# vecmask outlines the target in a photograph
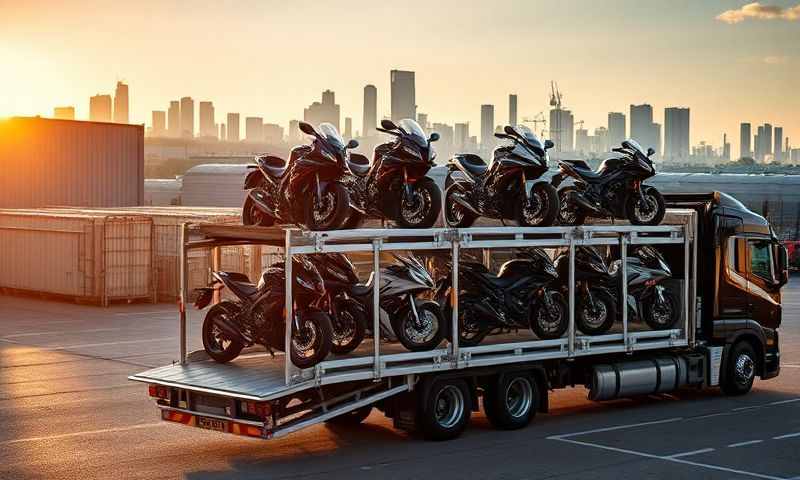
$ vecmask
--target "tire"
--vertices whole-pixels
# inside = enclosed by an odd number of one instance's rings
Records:
[[[401,228],[431,228],[436,222],[442,209],[442,202],[441,191],[434,181],[429,177],[423,177],[413,184],[413,190],[416,202],[413,206],[406,206],[402,199],[402,188],[400,191],[400,205],[396,221]],[[424,203],[419,204],[420,201]]]
[[[665,289],[663,295],[666,301],[664,305],[659,308],[653,303],[657,297],[655,295],[651,296],[650,301],[644,305],[644,321],[652,330],[666,330],[672,328],[680,317],[680,303],[678,297],[670,291]]]
[[[333,333],[330,319],[327,313],[319,311],[301,313],[300,332],[292,331],[291,354],[292,363],[299,368],[303,369],[312,367],[324,359],[331,350]]]
[[[567,186],[558,191],[559,203],[559,208],[557,218],[559,224],[568,226],[573,225],[583,225],[587,216],[585,212],[568,200],[569,194],[577,189],[573,186]]]
[[[415,299],[417,312],[422,322],[421,326],[416,325],[413,313],[410,308],[404,309],[393,324],[394,331],[402,345],[409,351],[427,351],[436,348],[442,341],[444,337],[445,324],[440,307],[436,302],[419,300]]]
[[[368,405],[327,420],[326,423],[337,426],[353,426],[358,425],[368,418],[372,411],[373,407]]]
[[[457,203],[452,197],[455,193],[462,193],[453,188],[448,188],[445,195],[444,210],[443,214],[446,225],[452,228],[467,228],[472,226],[477,218],[476,215]]]
[[[747,393],[751,390],[759,364],[755,350],[749,342],[742,340],[730,347],[726,355],[725,365],[720,384],[721,389],[726,395],[733,396],[743,395]]]
[[[483,398],[484,411],[489,421],[495,428],[503,430],[513,430],[526,427],[535,417],[538,406],[539,392],[537,382],[529,374],[522,372],[516,372],[498,376],[491,379],[485,390]]]
[[[650,207],[655,209],[650,215],[646,215],[638,209],[641,203],[639,197],[635,195],[629,195],[626,201],[626,215],[630,223],[634,225],[656,225],[660,224],[664,217],[665,213],[665,203],[663,197],[658,190],[653,187],[647,186],[642,186],[643,194]]]
[[[355,300],[343,298],[338,298],[333,300],[336,302],[336,317],[331,318],[332,328],[332,339],[331,352],[335,354],[341,355],[349,353],[356,349],[361,343],[365,337],[366,323],[366,315]]]
[[[539,182],[532,187],[529,196],[524,199],[518,199],[515,206],[515,219],[520,226],[529,227],[536,227],[540,226],[544,227],[553,225],[559,213],[559,197],[555,188],[548,183],[543,182]],[[531,204],[534,199],[537,199],[535,204],[538,208],[531,210]]]
[[[537,306],[533,308],[531,312],[530,325],[531,330],[541,339],[554,339],[561,338],[567,330],[569,326],[568,307],[560,292],[545,292],[545,295],[550,295],[555,308],[558,310],[557,317],[550,317],[546,308],[543,303],[539,302]]]
[[[468,308],[464,304],[466,302],[460,302],[463,303],[459,307],[459,336],[458,341],[460,347],[471,347],[476,346],[482,342],[484,338],[488,335],[489,329],[474,322],[470,322],[471,328],[464,328],[464,322],[470,319]],[[448,305],[444,310],[444,320],[449,327],[452,322],[452,308]],[[452,332],[449,331],[448,338],[452,339]]]
[[[340,229],[356,229],[361,228],[365,220],[365,216],[361,213],[351,208],[346,220],[345,220]]]
[[[337,182],[328,183],[323,192],[325,212],[317,212],[315,208],[314,194],[304,203],[304,222],[306,227],[311,230],[334,230],[340,228],[347,219],[350,212],[349,201],[349,196],[344,186]],[[323,217],[318,216],[324,213]]]
[[[266,227],[274,225],[275,219],[260,209],[252,199],[248,195],[245,200],[242,212],[242,221],[243,225],[251,226],[264,226]]]
[[[209,356],[218,363],[226,363],[236,358],[244,347],[243,343],[237,339],[232,340],[226,339],[224,335],[219,331],[219,327],[215,327],[215,323],[218,318],[229,315],[229,312],[239,308],[230,302],[220,302],[210,308],[205,317],[202,328],[202,338],[204,349]]]
[[[466,428],[471,415],[471,396],[466,381],[459,379],[435,380],[430,388],[427,395],[420,395],[421,400],[418,411],[418,425],[424,437],[429,440],[440,441],[453,439],[461,435]]]
[[[594,290],[591,291],[595,304],[595,312],[591,312],[591,307],[582,295],[577,302],[576,321],[576,325],[579,330],[585,334],[590,335],[600,335],[609,331],[613,325],[616,319],[616,303],[613,297],[608,293],[602,290]]]

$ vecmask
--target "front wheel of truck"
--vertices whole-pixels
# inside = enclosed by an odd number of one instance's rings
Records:
[[[751,344],[745,340],[741,340],[729,348],[728,354],[720,384],[722,390],[726,395],[733,396],[743,395],[749,392],[753,385],[758,365],[758,362],[755,350]]]

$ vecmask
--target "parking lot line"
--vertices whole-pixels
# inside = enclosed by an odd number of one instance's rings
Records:
[[[753,440],[735,443],[731,444],[727,446],[729,448],[733,448],[750,445],[761,443],[764,441],[760,439],[756,440]]]
[[[674,422],[679,421],[684,419],[684,417],[675,417],[671,418],[632,424],[627,424],[614,426],[583,431],[560,435],[555,435],[546,438],[551,439],[560,440],[575,436],[585,435],[595,433],[606,432],[637,427]]]
[[[105,429],[86,431],[52,435],[0,441],[0,445],[7,445],[30,442],[43,441],[66,438],[79,436],[92,435],[107,433],[114,433],[127,431],[146,428],[150,428],[164,426],[165,422],[159,422],[157,423],[151,423],[134,425],[123,427],[116,427]]]
[[[787,434],[773,437],[774,440],[780,440],[790,438],[792,438],[800,436],[800,432],[796,432],[796,433]]]
[[[683,452],[675,454],[670,455],[666,457],[671,459],[684,457],[706,453],[711,452],[715,450],[714,448],[706,448],[692,451]]]

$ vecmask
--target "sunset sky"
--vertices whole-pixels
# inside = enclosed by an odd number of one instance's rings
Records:
[[[334,90],[344,116],[354,117],[354,129],[361,129],[363,85],[371,83],[378,87],[379,115],[389,114],[389,70],[393,68],[416,70],[418,111],[428,113],[432,122],[470,121],[472,134],[479,134],[480,104],[496,104],[496,124],[507,120],[507,94],[518,93],[520,117],[547,110],[550,79],[559,82],[566,106],[591,130],[606,123],[607,111],[628,111],[629,103],[652,103],[659,123],[665,106],[690,106],[693,145],[704,139],[718,146],[726,131],[737,154],[739,121],[777,124],[800,147],[800,3],[772,0],[742,8],[748,2],[715,0],[511,1],[309,1],[186,1],[89,2],[0,0],[0,115],[51,115],[53,106],[75,105],[78,119],[88,117],[88,97],[95,93],[111,93],[118,78],[128,82],[131,89],[131,121],[149,124],[151,109],[165,110],[169,101],[186,95],[214,102],[218,122],[231,110],[285,125],[328,88]]]

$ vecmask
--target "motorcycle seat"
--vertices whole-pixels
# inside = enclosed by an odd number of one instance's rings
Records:
[[[233,293],[241,298],[252,298],[257,294],[258,290],[257,286],[251,282],[247,276],[243,274],[235,272],[217,272],[217,274],[223,282]]]
[[[371,285],[355,284],[350,287],[350,293],[355,297],[363,297],[368,295],[371,293],[372,289]]]
[[[370,166],[369,161],[367,157],[363,155],[355,153],[351,153],[347,161],[347,165],[350,171],[355,175],[359,176],[363,176],[368,174],[370,170]]]
[[[565,163],[570,165],[577,174],[585,180],[590,181],[598,179],[603,174],[593,171],[591,168],[585,161],[581,160],[561,160]]]
[[[492,283],[500,288],[505,288],[511,285],[517,281],[519,277],[510,275],[504,276],[496,276],[490,273],[487,273],[482,275]]]
[[[484,175],[488,167],[484,161],[480,156],[473,154],[458,154],[453,157],[453,162],[457,164],[462,169],[474,176],[480,176]]]
[[[286,170],[286,164],[284,160],[276,156],[268,155],[262,155],[264,156],[259,156],[257,162],[264,172],[274,178],[281,178]]]

